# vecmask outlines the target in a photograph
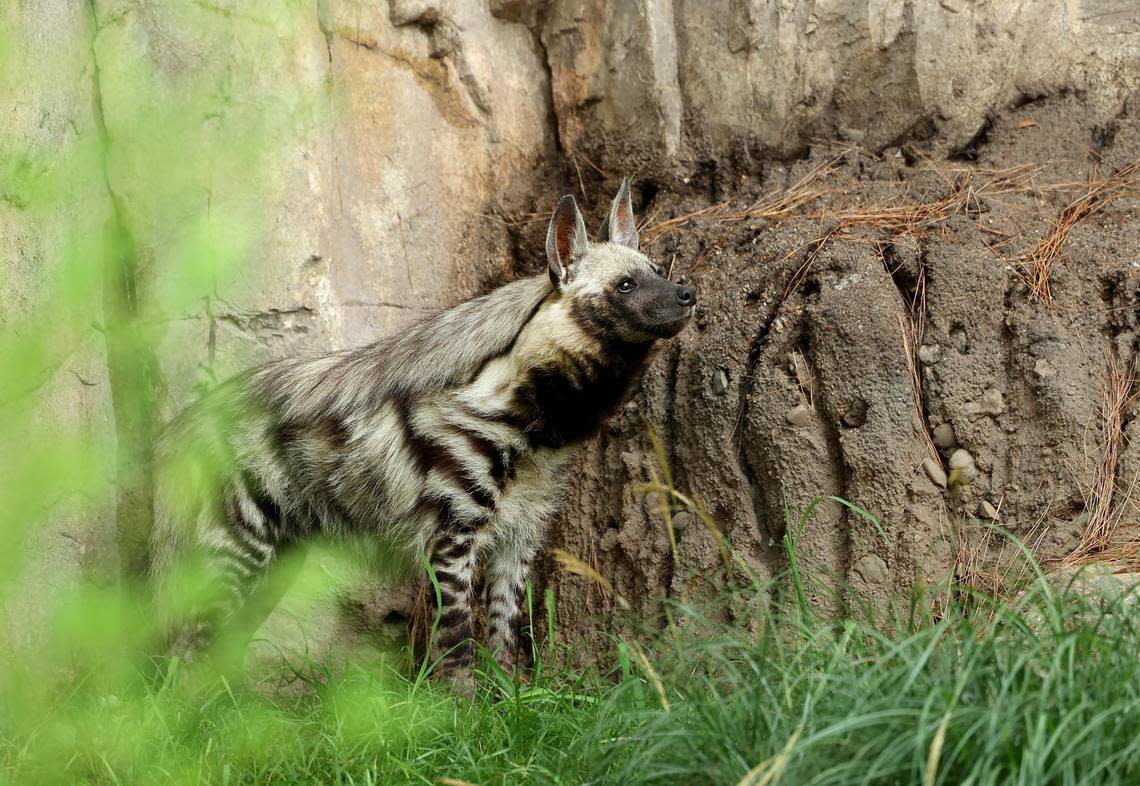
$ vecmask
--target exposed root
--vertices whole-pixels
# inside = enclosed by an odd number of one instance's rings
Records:
[[[1106,179],[1089,181],[1083,194],[1064,208],[1045,237],[1040,240],[1021,259],[1022,266],[1027,269],[1027,282],[1032,293],[1048,306],[1051,302],[1050,276],[1054,265],[1062,257],[1063,247],[1070,231],[1081,220],[1100,211],[1117,199],[1133,193],[1140,173],[1140,160],[1115,172]]]

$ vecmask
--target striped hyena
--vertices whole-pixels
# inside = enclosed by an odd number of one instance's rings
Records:
[[[549,226],[546,244],[548,270],[453,307],[368,346],[309,359],[275,361],[226,382],[176,418],[162,439],[153,554],[156,578],[187,555],[197,555],[216,594],[179,628],[180,647],[192,647],[240,608],[282,550],[312,534],[372,534],[430,562],[442,594],[433,655],[453,678],[469,683],[474,655],[472,624],[473,580],[481,562],[487,594],[489,645],[508,672],[521,666],[530,649],[521,639],[521,596],[574,448],[588,438],[622,399],[646,364],[656,341],[676,336],[693,314],[696,298],[692,289],[667,281],[662,268],[640,253],[627,181],[621,184],[598,243],[591,242],[573,196],[560,199]]]

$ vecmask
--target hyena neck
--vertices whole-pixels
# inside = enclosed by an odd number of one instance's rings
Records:
[[[651,356],[654,342],[629,343],[588,334],[559,301],[553,300],[539,311],[523,333],[512,354],[517,373],[506,398],[509,419],[526,434],[534,447],[559,448],[572,445],[590,437],[625,398]]]

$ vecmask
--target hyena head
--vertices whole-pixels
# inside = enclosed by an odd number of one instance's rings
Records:
[[[559,201],[548,229],[546,248],[551,280],[582,328],[600,340],[637,344],[674,337],[694,314],[696,295],[693,289],[669,282],[663,269],[640,252],[627,179],[623,181],[597,243],[591,242],[573,196],[565,196]]]

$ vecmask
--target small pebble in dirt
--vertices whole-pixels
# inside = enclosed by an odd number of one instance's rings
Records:
[[[957,446],[957,440],[952,426],[948,423],[941,423],[933,429],[932,435],[932,439],[935,445],[939,448],[948,450]]]
[[[675,532],[680,533],[686,530],[693,523],[693,515],[687,511],[681,511],[674,515],[672,519],[673,528]]]
[[[930,480],[937,486],[942,489],[947,489],[947,476],[941,467],[932,458],[928,457],[923,460],[921,467]]]
[[[979,514],[984,518],[992,520],[998,520],[999,517],[996,509],[988,500],[981,500],[979,507]]]
[[[951,471],[957,470],[961,472],[964,480],[968,481],[972,480],[977,474],[977,470],[973,456],[967,450],[959,448],[952,453],[949,459],[948,465]]]
[[[722,395],[727,391],[729,382],[727,373],[722,369],[717,369],[712,378],[711,386],[712,392],[716,395]]]
[[[644,495],[643,502],[646,512],[651,515],[660,514],[661,496],[658,492],[649,492]]]
[[[937,345],[922,345],[919,349],[918,354],[920,362],[924,365],[930,366],[938,363],[941,358],[941,348]]]
[[[963,408],[968,418],[975,419],[984,415],[997,416],[1003,414],[1005,407],[1002,392],[994,388],[990,388],[985,390],[982,396],[979,400],[966,403]]]
[[[1056,370],[1050,362],[1043,358],[1038,358],[1035,363],[1034,368],[1034,372],[1040,377],[1044,379],[1056,375]]]
[[[879,585],[886,584],[889,580],[889,574],[885,563],[882,558],[875,554],[867,554],[852,565],[853,571],[866,582]]]
[[[617,527],[607,529],[600,540],[599,549],[604,552],[612,551],[617,546],[619,539],[619,532]]]
[[[786,411],[785,418],[791,424],[797,427],[803,427],[808,425],[811,420],[811,409],[804,404],[800,404]]]

